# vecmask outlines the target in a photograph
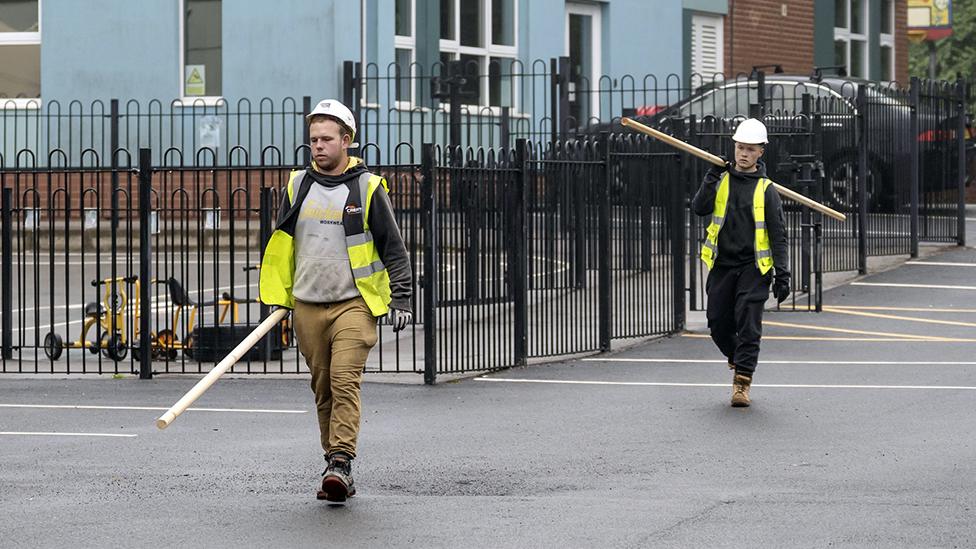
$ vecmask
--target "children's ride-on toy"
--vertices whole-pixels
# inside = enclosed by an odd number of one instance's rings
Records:
[[[130,284],[135,284],[135,294],[138,300],[139,289],[138,276],[127,276],[91,281],[93,287],[105,286],[102,302],[90,302],[84,306],[84,320],[78,340],[65,343],[60,335],[50,331],[45,337],[43,345],[46,356],[51,360],[57,360],[62,354],[64,349],[88,349],[91,353],[96,354],[101,351],[105,357],[118,362],[127,357],[128,347],[125,313],[128,302],[126,287]],[[87,340],[88,333],[95,325],[100,329],[98,339],[91,341]],[[116,292],[111,291],[114,285]]]
[[[220,310],[216,324],[222,324],[227,315],[228,311],[232,311],[232,318],[235,323],[238,318],[238,304],[228,299],[221,299],[205,302],[194,302],[177,279],[171,277],[156,283],[166,285],[170,301],[175,308],[172,318],[171,327],[161,330],[153,336],[153,358],[165,360],[175,360],[180,349],[188,356],[192,357],[193,338],[192,334],[195,327],[197,312],[201,307],[218,306]],[[187,324],[185,328],[186,336],[181,343],[176,332],[180,325],[180,318],[185,309],[190,309],[186,316]]]

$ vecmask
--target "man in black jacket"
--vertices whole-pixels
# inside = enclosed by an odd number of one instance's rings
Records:
[[[692,203],[694,212],[700,216],[713,216],[700,255],[710,270],[706,285],[708,298],[707,318],[712,338],[734,371],[732,407],[746,407],[750,405],[749,389],[759,356],[763,309],[769,294],[771,281],[773,294],[779,304],[790,295],[790,280],[788,244],[781,200],[770,180],[766,178],[765,166],[760,160],[768,141],[765,125],[757,119],[748,119],[739,124],[733,137],[735,144],[734,162],[727,162],[724,167],[711,166]]]
[[[308,168],[293,172],[283,193],[278,220],[261,262],[261,299],[266,304],[292,308],[297,343],[311,373],[320,430],[320,440],[327,462],[318,498],[338,503],[355,494],[350,464],[356,456],[361,411],[360,391],[363,372],[369,351],[377,342],[377,318],[386,316],[397,332],[412,322],[412,276],[410,262],[396,222],[385,179],[368,171],[361,159],[347,155],[357,128],[351,111],[336,100],[320,101],[307,117],[312,161]]]

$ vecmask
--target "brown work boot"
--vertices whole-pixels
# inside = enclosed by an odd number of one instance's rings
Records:
[[[326,500],[331,504],[343,504],[347,498],[354,496],[356,492],[351,471],[351,458],[342,452],[330,456],[328,465],[323,474],[322,488],[317,492],[317,499]]]
[[[731,407],[749,407],[751,403],[749,395],[749,391],[752,379],[749,377],[738,373],[734,375],[733,387],[733,391],[731,403]]]

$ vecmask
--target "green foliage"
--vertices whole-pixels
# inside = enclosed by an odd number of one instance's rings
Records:
[[[972,75],[976,66],[976,3],[969,0],[954,0],[953,5],[953,34],[947,38],[936,42],[936,79],[955,80],[958,74],[968,77]],[[925,42],[917,44],[912,43],[909,48],[909,76],[929,77],[929,46]]]

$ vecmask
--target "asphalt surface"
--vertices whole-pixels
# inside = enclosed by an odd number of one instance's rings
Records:
[[[322,465],[311,395],[304,378],[221,379],[195,406],[163,432],[152,421],[197,381],[191,377],[135,378],[0,376],[0,529],[3,547],[324,547],[976,547],[976,353],[976,248],[952,248],[827,291],[824,314],[768,312],[751,409],[729,408],[731,374],[700,323],[683,335],[644,343],[617,353],[505,371],[430,387],[366,379],[360,454],[353,467],[359,494],[342,508],[327,507],[313,498]]]

